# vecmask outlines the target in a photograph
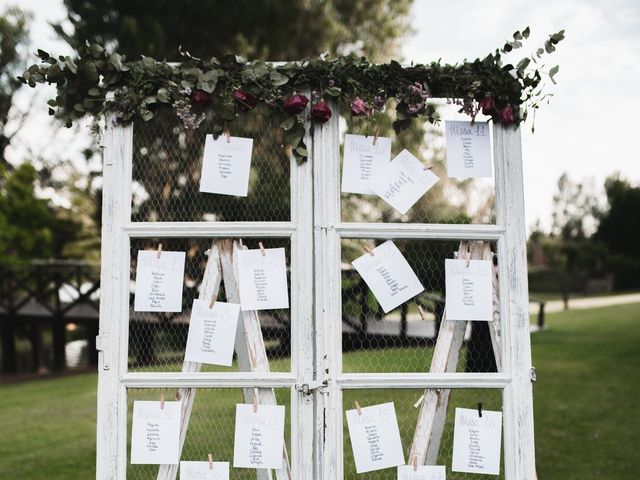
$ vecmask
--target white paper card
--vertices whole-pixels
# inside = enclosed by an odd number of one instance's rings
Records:
[[[180,461],[180,480],[229,480],[229,462],[212,462],[211,467],[208,461]]]
[[[482,122],[456,121],[446,121],[447,175],[453,178],[470,178],[489,177],[493,176],[491,157],[490,139],[488,123]]]
[[[396,156],[387,166],[376,171],[370,185],[373,191],[394,208],[404,215],[439,179],[433,172],[425,167],[415,156],[405,149]]]
[[[416,470],[413,466],[405,466],[398,466],[397,476],[398,480],[446,480],[446,470],[445,466],[418,465]]]
[[[406,260],[394,243],[390,240],[372,250],[373,255],[367,253],[351,262],[367,284],[386,313],[422,292],[424,288]]]
[[[144,312],[182,312],[182,297],[184,277],[185,257],[185,252],[162,251],[159,259],[156,251],[143,250],[138,251],[135,286],[134,310]]]
[[[488,260],[481,260],[445,259],[446,312],[446,319],[451,320],[476,321],[493,321],[493,297],[492,262]]]
[[[193,362],[227,366],[231,366],[233,357],[235,339],[240,309],[239,304],[216,301],[212,308],[209,307],[210,302],[196,299],[193,303],[190,321],[185,356],[185,360]]]
[[[357,473],[367,472],[401,465],[405,463],[395,410],[393,402],[360,408],[361,414],[355,409],[346,411],[348,427]]]
[[[369,136],[346,134],[345,136],[343,166],[342,183],[342,192],[347,193],[372,194],[376,193],[370,187],[370,181],[375,171],[382,169],[388,165],[391,160],[391,142],[390,138],[384,137],[378,137],[374,145],[375,136]]]
[[[500,467],[502,425],[502,413],[493,411],[482,411],[482,418],[477,410],[470,409],[456,408],[454,434],[452,471],[470,473],[479,473],[495,475],[499,475]]]
[[[281,469],[283,466],[285,407],[274,405],[259,405],[255,413],[252,404],[236,404],[236,411],[234,454],[233,466],[237,468],[262,468]]]
[[[229,137],[229,139],[224,135],[220,135],[215,140],[211,134],[206,136],[200,187],[200,192],[204,192],[247,197],[252,152],[253,138]]]
[[[175,401],[165,401],[162,409],[160,401],[134,401],[131,437],[131,464],[178,464],[180,457],[179,445],[181,410],[181,402]]]
[[[265,249],[263,256],[260,250],[238,250],[239,280],[239,289],[241,305],[241,310],[259,310],[285,308],[289,309],[285,253],[284,248],[277,248],[273,249]]]

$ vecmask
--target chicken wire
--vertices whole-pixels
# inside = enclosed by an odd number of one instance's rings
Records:
[[[425,391],[418,389],[369,389],[365,390],[344,390],[343,394],[344,410],[353,409],[357,400],[361,408],[378,404],[393,402],[396,413],[405,461],[408,465],[412,462],[409,456],[420,409],[413,406]],[[455,472],[451,470],[452,463],[455,408],[467,408],[476,409],[481,402],[483,410],[502,411],[502,391],[495,389],[452,389],[436,465],[442,465],[446,467],[446,480],[479,480],[486,479],[487,475]],[[343,414],[344,421],[343,444],[344,466],[344,479],[391,480],[397,478],[396,468],[385,469],[361,474],[356,473],[351,442],[349,435],[346,419]],[[501,452],[501,461],[500,476],[491,476],[491,478],[504,479],[503,456]]]
[[[221,462],[228,461],[230,465],[230,480],[256,480],[256,469],[232,468],[234,441],[236,404],[245,403],[241,389],[221,388],[212,389],[206,388],[197,388],[180,461],[207,461],[209,452],[215,461]],[[131,454],[130,437],[134,401],[149,400],[159,400],[162,393],[166,401],[174,400],[176,389],[128,389],[128,410],[127,422],[128,434],[127,455]],[[160,465],[133,465],[128,462],[127,473],[127,480],[156,480]],[[285,406],[285,443],[287,452],[291,452],[290,437],[290,389],[275,389],[277,404]]]
[[[130,372],[176,372],[182,369],[193,300],[198,298],[202,281],[208,258],[206,252],[211,247],[212,239],[165,238],[161,239],[132,239],[130,251],[131,267],[130,272],[131,290],[130,301],[128,366]],[[137,254],[138,250],[155,249],[161,241],[164,251],[186,251],[185,273],[182,302],[182,312],[177,313],[135,312],[133,308]],[[290,359],[290,309],[275,309],[258,312],[271,371],[283,372],[291,370]],[[285,251],[286,265],[290,266],[290,243],[288,239],[271,238],[262,241],[265,248],[274,248],[283,247]],[[202,371],[238,371],[235,355],[233,365],[229,367],[202,364]],[[258,248],[256,239],[243,240],[243,244],[250,249]],[[218,300],[227,301],[222,281]],[[290,285],[290,272],[288,268],[287,273],[287,284]]]

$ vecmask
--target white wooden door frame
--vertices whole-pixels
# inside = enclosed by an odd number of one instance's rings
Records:
[[[335,116],[322,126],[314,126],[306,140],[309,150],[309,160],[300,166],[291,161],[291,221],[284,222],[131,222],[131,178],[133,150],[133,126],[113,127],[108,121],[104,136],[103,210],[100,330],[97,344],[100,351],[98,397],[96,478],[100,480],[125,479],[127,464],[127,388],[229,387],[233,388],[256,387],[291,388],[291,463],[294,479],[338,479],[343,477],[343,419],[342,390],[347,389],[390,388],[503,388],[505,479],[510,480],[535,480],[531,367],[527,287],[523,188],[519,129],[494,125],[493,136],[496,194],[496,225],[393,224],[345,223],[340,218],[340,191],[339,118]],[[248,372],[150,373],[128,373],[128,341],[130,242],[132,238],[289,238],[291,242],[291,372],[255,373]],[[340,275],[341,243],[342,238],[442,240],[491,240],[497,242],[499,272],[503,370],[498,373],[444,373],[368,374],[342,373],[341,279]],[[328,385],[307,395],[298,391],[304,384],[313,385],[326,380]]]

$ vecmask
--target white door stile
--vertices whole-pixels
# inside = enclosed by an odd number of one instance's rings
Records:
[[[512,380],[505,388],[503,394],[504,426],[504,454],[505,476],[506,480],[532,480],[536,479],[531,370],[531,353],[528,306],[528,294],[523,179],[520,130],[513,127],[494,125],[494,153],[496,177],[496,223],[505,227],[505,233],[498,243],[498,258],[502,328],[503,370]]]

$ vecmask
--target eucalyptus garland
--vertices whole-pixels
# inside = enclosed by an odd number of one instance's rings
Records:
[[[554,82],[557,66],[545,72],[540,60],[547,53],[552,53],[564,36],[564,30],[549,36],[543,47],[514,65],[503,61],[502,56],[520,47],[531,31],[527,28],[513,33],[513,38],[484,58],[453,65],[438,63],[403,66],[395,61],[384,64],[372,64],[364,58],[350,56],[333,59],[318,58],[280,64],[252,61],[236,55],[201,60],[181,51],[184,62],[173,64],[143,56],[140,60],[128,61],[120,54],[108,51],[99,44],[86,44],[76,57],[64,56],[55,57],[43,50],[36,51],[41,63],[32,65],[18,79],[32,88],[41,83],[56,84],[57,96],[48,102],[50,114],[62,120],[67,126],[86,115],[94,116],[96,126],[102,116],[109,115],[115,124],[125,125],[135,120],[149,121],[161,105],[171,105],[187,129],[196,129],[208,116],[212,121],[214,134],[219,135],[245,112],[255,109],[285,131],[284,140],[300,163],[307,158],[307,150],[303,140],[307,121],[322,124],[334,115],[328,100],[335,99],[354,116],[373,118],[389,107],[395,108],[394,130],[398,133],[409,127],[415,117],[434,123],[440,120],[435,106],[428,100],[432,98],[447,98],[473,119],[479,111],[501,124],[519,124],[547,95],[543,94],[543,73]]]

